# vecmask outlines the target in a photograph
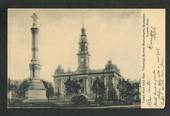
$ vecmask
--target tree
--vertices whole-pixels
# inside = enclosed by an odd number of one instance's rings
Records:
[[[11,80],[8,78],[7,83],[7,87],[8,99],[9,99],[8,103],[9,103],[11,99],[16,97],[17,96],[17,92],[18,86],[16,82],[17,81]]]
[[[46,95],[48,99],[49,102],[50,96],[51,98],[54,94],[54,89],[51,83],[43,80],[42,81],[46,89]]]
[[[9,78],[8,77],[7,84],[7,92],[11,91],[12,90],[16,91],[17,87],[18,86],[14,84],[14,82],[13,84]]]
[[[7,84],[7,91],[8,93],[11,89],[11,81],[8,77]]]
[[[139,82],[134,82],[136,83],[132,83],[133,91],[134,101],[136,102],[140,102],[140,97],[139,86]]]
[[[101,103],[103,99],[103,95],[104,97],[105,91],[106,89],[103,81],[102,81],[97,77],[95,81],[94,81],[92,86],[92,90],[95,95],[95,102],[101,104]]]
[[[74,81],[70,79],[70,76],[65,83],[63,84],[65,84],[66,94],[67,95],[69,95],[78,94],[80,89],[81,89],[80,84],[77,83],[77,81]]]
[[[118,86],[119,92],[120,90],[120,95],[122,98],[122,100],[129,104],[133,103],[135,100],[135,95],[139,94],[139,90],[138,92],[139,88],[137,88],[137,85],[129,82],[127,79],[127,81],[123,79],[124,80],[120,80]]]
[[[25,79],[20,85],[17,91],[17,93],[19,97],[25,97],[26,90],[27,92],[30,84],[30,79]]]

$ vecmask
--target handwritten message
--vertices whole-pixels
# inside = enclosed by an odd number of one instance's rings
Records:
[[[163,10],[144,10],[142,14],[142,66],[141,71],[142,69],[141,88],[141,108],[164,108],[165,106],[165,23],[165,10],[161,9]]]

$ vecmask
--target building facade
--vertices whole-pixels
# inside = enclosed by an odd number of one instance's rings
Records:
[[[97,78],[103,81],[106,89],[105,98],[108,99],[109,99],[110,96],[114,96],[115,98],[119,98],[119,92],[117,88],[117,85],[120,79],[122,78],[120,74],[120,70],[118,69],[116,65],[112,64],[112,62],[110,59],[104,67],[105,68],[96,70],[90,69],[90,55],[88,49],[88,44],[86,32],[84,25],[81,30],[81,34],[80,36],[78,54],[77,52],[78,60],[78,66],[76,71],[63,71],[65,70],[61,67],[63,66],[58,66],[54,74],[54,89],[55,93],[59,95],[59,97],[63,97],[66,96],[65,83],[66,82],[68,78],[78,81],[82,87],[83,88],[80,93],[90,98],[94,98],[94,93],[93,95],[92,86],[94,81]],[[113,90],[114,91],[114,95],[110,95],[113,94]]]

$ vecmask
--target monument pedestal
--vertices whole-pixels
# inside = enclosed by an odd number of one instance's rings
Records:
[[[28,91],[26,93],[26,99],[23,101],[28,102],[47,102],[46,91],[46,89],[43,83],[40,79],[32,79],[30,83],[30,85]]]

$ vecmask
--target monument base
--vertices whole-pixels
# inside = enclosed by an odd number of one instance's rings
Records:
[[[46,89],[43,83],[40,79],[33,79],[30,81],[30,85],[28,91],[26,92],[26,96],[24,102],[47,102],[46,91]]]

